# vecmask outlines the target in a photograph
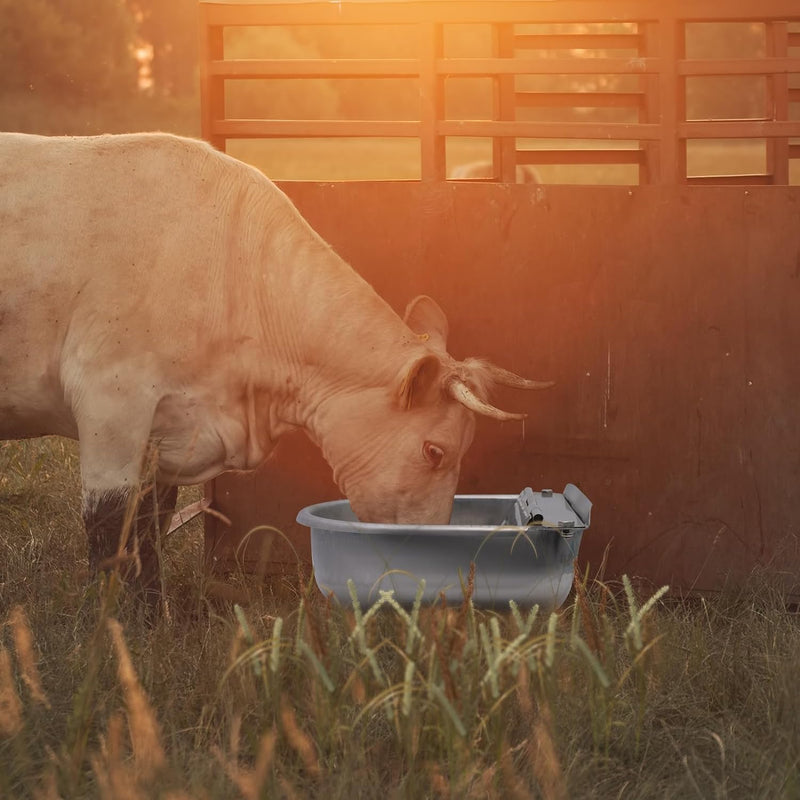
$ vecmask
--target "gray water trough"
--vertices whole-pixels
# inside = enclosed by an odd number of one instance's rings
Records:
[[[414,525],[366,523],[359,521],[345,499],[303,507],[296,520],[311,529],[311,551],[316,583],[324,594],[333,593],[339,602],[348,605],[352,602],[347,580],[352,580],[360,605],[367,606],[378,600],[380,591],[392,590],[398,603],[412,604],[424,579],[423,603],[436,603],[443,592],[449,604],[461,603],[472,562],[476,565],[472,602],[482,607],[503,608],[512,600],[522,606],[540,605],[544,609],[555,609],[564,602],[573,583],[574,566],[583,533],[589,526],[592,503],[574,484],[567,484],[563,492],[525,490],[519,495],[456,495],[449,525]]]

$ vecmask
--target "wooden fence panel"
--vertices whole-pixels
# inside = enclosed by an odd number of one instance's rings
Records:
[[[800,190],[786,187],[530,187],[522,184],[372,183],[288,183],[283,186],[314,227],[400,312],[412,295],[427,292],[441,303],[451,322],[450,351],[457,357],[483,355],[526,376],[558,381],[555,389],[526,395],[505,389],[495,399],[504,407],[530,412],[526,425],[480,420],[475,442],[465,461],[458,492],[513,493],[527,486],[561,489],[568,480],[579,485],[594,502],[593,525],[582,544],[581,561],[597,566],[608,546],[610,575],[626,573],[687,591],[719,589],[727,572],[740,573],[770,562],[796,587],[800,570],[800,403],[800,372],[796,353],[800,327]],[[339,496],[320,454],[301,436],[283,442],[276,457],[254,477],[220,477],[210,487],[215,507],[235,521],[233,534],[212,518],[207,529],[207,555],[223,565],[240,536],[256,524],[274,525],[284,531],[302,559],[308,559],[308,532],[293,521],[300,506]],[[294,558],[279,541],[271,555],[282,565]],[[257,562],[259,533],[252,538],[245,559]]]
[[[456,2],[430,0],[383,2],[351,0],[340,2],[236,2],[204,0],[199,3],[201,39],[201,96],[204,137],[223,150],[228,139],[290,137],[405,137],[419,140],[421,180],[443,181],[447,171],[445,142],[450,137],[493,138],[493,179],[513,181],[516,164],[638,164],[636,183],[716,183],[789,184],[789,163],[800,156],[800,121],[794,113],[800,100],[797,84],[800,69],[800,7],[795,0],[583,0]],[[257,78],[286,80],[360,78],[383,80],[403,77],[417,82],[420,100],[417,120],[333,119],[294,120],[227,117],[225,98],[227,82]],[[273,58],[269,52],[258,58],[237,59],[226,55],[223,31],[246,26],[378,26],[415,29],[417,46],[412,58]],[[764,115],[746,119],[687,119],[687,82],[711,76],[760,77],[765,83]],[[686,171],[688,143],[711,139],[765,140],[765,170],[758,174],[691,175]],[[739,57],[688,58],[685,49],[690,25],[749,23],[763,30],[763,55],[743,54]],[[488,78],[493,84],[493,109],[484,119],[454,119],[446,116],[445,82],[466,78]],[[493,37],[492,53],[448,54],[443,44],[446,31],[465,25],[491,26]],[[572,81],[571,89],[532,90],[519,87],[518,80],[535,76]],[[609,121],[584,112],[606,110],[628,111],[625,121]],[[583,111],[572,119],[540,118],[543,109]],[[638,88],[621,87],[620,78],[637,80]]]

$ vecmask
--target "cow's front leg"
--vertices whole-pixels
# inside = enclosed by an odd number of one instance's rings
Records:
[[[167,532],[177,501],[177,487],[160,484],[146,488],[109,490],[99,493],[88,492],[84,504],[84,523],[87,531],[90,568],[92,572],[117,569],[125,582],[149,603],[157,603],[161,595],[159,539]]]
[[[177,504],[177,486],[157,483],[144,492],[139,504],[136,520],[136,539],[138,546],[140,573],[136,580],[136,585],[149,597],[160,598],[160,552],[159,548],[168,529]]]
[[[138,512],[139,492],[137,487],[120,487],[115,489],[96,490],[88,489],[84,490],[83,518],[88,540],[88,549],[90,572],[95,573],[119,568],[122,577],[127,579],[135,571],[132,554],[137,549],[136,518]]]
[[[92,413],[78,418],[81,475],[83,488],[83,517],[88,539],[89,561],[92,572],[117,569],[125,582],[149,600],[156,601],[160,595],[159,561],[156,546],[156,526],[159,518],[168,517],[171,512],[170,499],[174,500],[174,490],[162,487],[155,493],[140,481],[147,454],[153,405],[131,391],[125,393],[115,386],[113,401],[109,400],[110,389],[99,385],[93,394],[85,392],[94,402]],[[128,398],[128,410],[136,408],[137,412],[125,418],[119,416],[119,394]],[[107,417],[97,411],[108,411]]]

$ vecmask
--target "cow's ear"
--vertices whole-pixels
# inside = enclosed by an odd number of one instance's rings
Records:
[[[404,315],[404,321],[415,334],[422,337],[427,336],[428,343],[436,349],[446,351],[449,326],[445,314],[437,303],[431,298],[425,295],[420,295],[412,300],[407,306]]]
[[[435,400],[441,393],[441,373],[442,365],[440,361],[435,355],[429,354],[412,361],[401,378],[399,393],[399,403],[401,408],[407,410]]]

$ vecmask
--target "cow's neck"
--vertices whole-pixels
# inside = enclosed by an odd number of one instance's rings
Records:
[[[248,465],[252,466],[267,456],[280,436],[293,428],[304,428],[315,442],[324,448],[325,431],[316,412],[320,404],[338,393],[392,384],[420,345],[420,341],[381,297],[310,229],[290,243],[274,235],[268,255],[272,263],[262,272],[268,285],[251,309],[251,328],[237,349],[238,382],[242,389],[241,414],[247,430]]]

